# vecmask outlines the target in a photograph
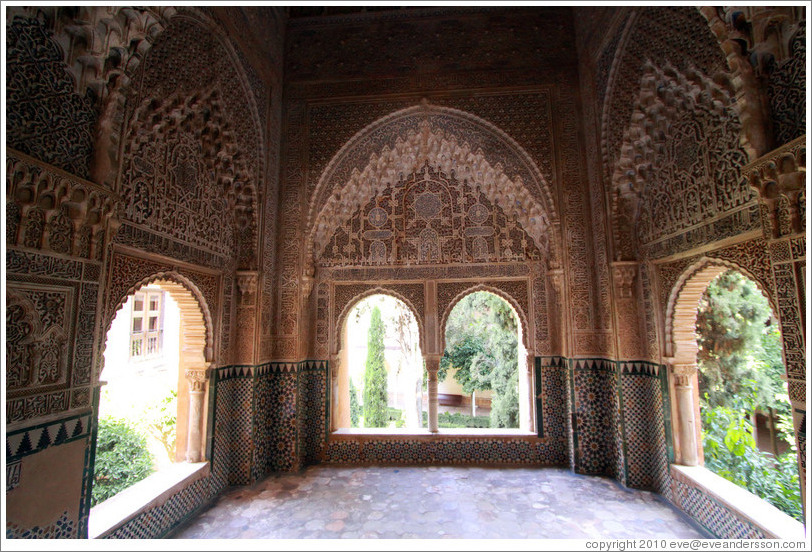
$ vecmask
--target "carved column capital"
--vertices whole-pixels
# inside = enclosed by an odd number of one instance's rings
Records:
[[[251,299],[255,296],[257,289],[258,275],[256,271],[237,271],[236,276],[237,287],[239,289],[241,301],[244,303]]]
[[[692,388],[692,379],[699,369],[695,363],[679,363],[671,365],[671,371],[675,378],[675,384],[677,387]]]
[[[527,353],[526,359],[526,364],[527,372],[531,375],[535,367],[535,353]]]
[[[185,376],[190,385],[190,391],[195,392],[201,392],[205,391],[209,376],[209,369],[185,369]]]
[[[635,261],[615,261],[611,263],[614,284],[618,297],[623,298],[631,298],[633,294],[633,285],[637,275],[638,269],[638,263]]]

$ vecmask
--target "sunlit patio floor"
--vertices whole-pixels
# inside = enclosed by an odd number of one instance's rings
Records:
[[[654,493],[625,489],[609,478],[580,476],[562,468],[525,469],[517,468],[500,469],[461,467],[344,467],[323,465],[311,467],[298,474],[273,475],[251,487],[234,488],[227,491],[208,509],[182,526],[173,536],[177,538],[242,538],[265,539],[344,538],[531,538],[701,538],[705,536],[677,510]]]

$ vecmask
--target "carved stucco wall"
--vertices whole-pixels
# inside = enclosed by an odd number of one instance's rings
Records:
[[[154,44],[134,76],[134,84],[127,93],[123,139],[124,145],[119,190],[124,202],[121,225],[115,243],[179,261],[214,271],[215,284],[204,283],[212,289],[210,306],[219,329],[217,358],[221,365],[233,361],[254,362],[255,296],[245,305],[238,301],[234,269],[256,270],[263,261],[257,248],[261,222],[258,192],[264,189],[265,175],[264,143],[265,129],[256,104],[266,92],[264,83],[247,77],[245,62],[212,19],[200,12],[189,10],[178,13]],[[251,324],[236,327],[236,317]],[[122,270],[121,279],[130,276]]]
[[[524,150],[549,187],[549,199],[562,225],[557,231],[551,228],[549,239],[559,240],[564,249],[554,252],[554,263],[567,265],[568,306],[562,315],[575,330],[565,333],[568,344],[560,344],[586,354],[605,354],[611,347],[604,308],[596,306],[597,289],[594,263],[589,260],[594,251],[589,213],[577,120],[577,78],[572,50],[565,52],[557,46],[572,41],[569,9],[557,9],[543,18],[531,11],[504,12],[434,9],[409,14],[406,26],[399,16],[391,21],[383,18],[372,35],[367,29],[367,41],[387,43],[386,50],[358,67],[352,57],[329,63],[305,63],[316,50],[342,56],[345,49],[324,46],[346,40],[345,18],[333,18],[316,26],[294,21],[288,29],[287,135],[280,208],[280,229],[296,229],[300,234],[282,230],[279,253],[277,323],[277,357],[288,358],[304,355],[306,346],[295,337],[313,324],[300,318],[299,292],[314,285],[306,280],[309,251],[301,251],[301,235],[310,232],[319,209],[337,189],[320,187],[319,181],[336,169],[349,177],[353,168],[363,173],[373,151],[379,159],[384,148],[395,148],[397,135],[407,141],[408,127],[378,142],[373,131],[367,139],[371,146],[353,149],[358,160],[342,157],[343,169],[330,165],[343,146],[365,127],[399,110],[419,105],[422,97],[438,109],[450,107],[475,116],[496,127]],[[483,57],[475,56],[475,44],[453,50],[445,60],[457,60],[444,70],[418,64],[407,70],[375,70],[381,64],[390,69],[408,61],[400,37],[420,32],[424,42],[443,40],[444,48],[484,25],[490,25],[489,34],[499,27],[521,29],[520,18],[530,20],[530,28],[548,29],[556,38],[543,40],[534,32],[521,44],[534,52],[531,60],[520,61],[509,53],[520,41],[508,33],[496,39],[491,52]],[[499,163],[510,178],[518,172],[497,141],[475,142],[465,136],[473,152],[479,146],[491,167]],[[497,274],[498,269],[459,265],[461,276]],[[522,181],[536,202],[545,199],[522,172]],[[545,320],[536,326],[546,342],[538,348],[548,348]],[[501,90],[507,82],[526,85],[522,91]],[[432,29],[459,29],[458,34],[442,33],[428,33]],[[535,288],[543,295],[547,283],[537,278]],[[416,277],[451,269],[427,268]],[[516,267],[503,267],[505,277],[516,272]],[[346,100],[330,100],[332,95],[352,95]],[[418,132],[419,118],[408,123]],[[502,65],[498,62],[503,56],[511,59]]]
[[[195,287],[212,314],[206,323],[219,334],[206,336],[206,356],[226,363],[233,354],[231,315],[236,303],[235,268],[257,266],[259,214],[257,193],[265,184],[264,122],[259,118],[254,98],[268,96],[263,84],[245,76],[244,60],[214,21],[196,10],[186,10],[168,25],[169,15],[156,25],[157,14],[141,10],[94,8],[63,12],[49,8],[38,10],[19,9],[7,19],[11,100],[7,130],[11,138],[7,155],[7,282],[9,335],[6,372],[9,378],[7,444],[10,464],[8,535],[30,537],[73,537],[86,535],[92,460],[93,400],[106,327],[119,301],[139,283],[162,273],[176,273]],[[85,179],[93,174],[92,145],[99,138],[97,120],[100,111],[116,120],[124,137],[126,173],[113,193],[105,177],[101,186]],[[116,93],[128,96],[127,106],[105,101],[110,77],[117,82]],[[59,477],[45,474],[43,458],[60,455]],[[98,67],[89,62],[112,55],[124,63],[116,69],[109,58]],[[160,150],[136,156],[146,141]],[[139,218],[134,214],[145,202],[152,212]],[[214,58],[189,49],[189,39]],[[121,40],[136,51],[115,50]],[[136,190],[135,177],[151,188]],[[69,55],[84,56],[83,65]],[[97,74],[84,68],[105,68]],[[115,252],[109,247],[115,234]]]
[[[805,168],[796,155],[806,147],[795,122],[803,120],[786,101],[804,89],[802,63],[806,53],[797,43],[805,32],[805,14],[792,8],[685,8],[618,10],[606,17],[607,25],[597,25],[601,13],[576,9],[576,17],[582,82],[587,103],[594,97],[600,112],[585,117],[590,169],[594,169],[593,186],[602,188],[603,202],[608,208],[613,262],[613,297],[619,358],[645,358],[657,363],[674,354],[671,338],[676,323],[668,297],[677,295],[692,266],[702,262],[735,267],[757,281],[781,319],[784,353],[796,430],[803,421],[805,377],[797,367],[806,333],[795,310],[803,302],[798,269],[805,256],[790,244],[805,244],[805,213],[801,200],[805,195]],[[805,433],[797,429],[798,449],[805,449]],[[703,523],[709,522],[702,511],[690,512]],[[588,147],[593,138],[600,148]],[[803,473],[806,459],[799,459]]]
[[[64,63],[61,48],[41,21],[15,15],[7,29],[7,142],[9,146],[83,178],[87,178],[93,143],[93,133],[97,115],[93,101],[85,95],[75,94],[73,80]]]
[[[443,311],[463,290],[484,287],[498,290],[527,316],[528,347],[538,355],[660,360],[663,355],[668,295],[685,269],[703,256],[736,263],[774,293],[782,324],[792,400],[805,409],[804,252],[804,192],[793,188],[758,202],[744,181],[757,169],[763,194],[803,174],[803,136],[792,142],[793,168],[778,154],[743,170],[746,139],[738,148],[735,136],[751,128],[741,92],[724,79],[732,70],[718,20],[693,8],[472,10],[461,6],[288,21],[275,9],[179,9],[19,10],[25,19],[8,18],[7,223],[8,258],[7,445],[12,451],[9,528],[15,536],[77,536],[86,530],[93,390],[105,322],[131,286],[158,273],[176,272],[195,284],[212,312],[214,357],[223,364],[330,357],[339,304],[381,285],[409,298],[417,312],[435,311],[434,336]],[[497,132],[475,135],[451,120],[428,127],[435,136],[452,126],[493,172],[517,183],[521,207],[465,186],[457,173],[430,162],[430,193],[450,196],[437,218],[402,216],[416,205],[404,183],[419,184],[425,173],[413,169],[364,197],[336,222],[347,238],[326,231],[318,257],[307,245],[323,206],[351,180],[352,170],[364,171],[421,126],[418,116],[388,135],[373,135],[351,155],[338,155],[365,127],[403,109],[418,109],[423,99],[434,108],[459,110]],[[258,384],[268,374],[250,371],[257,384],[223,393],[216,424],[234,437],[216,444],[223,456],[210,489],[317,458],[325,415],[326,366],[306,376],[281,374],[270,387]],[[771,71],[763,75],[775,144],[797,138],[804,51],[798,48],[806,25],[787,19]],[[592,460],[570,446],[571,462],[592,462],[621,479],[653,481],[658,490],[668,487],[660,473],[667,444],[656,426],[644,426],[657,440],[648,451],[623,450],[616,419],[611,436],[590,435],[608,447]],[[620,384],[598,404],[572,403],[577,415],[617,410],[617,395],[634,393],[641,405],[668,399],[652,382],[620,373]],[[39,491],[24,474],[44,473],[52,456],[62,454],[61,494],[33,520],[16,516]],[[643,154],[640,197],[632,210],[614,209],[624,151]],[[687,179],[713,184],[708,216],[691,218],[674,185]],[[447,263],[419,257],[419,233],[429,228],[461,247],[446,247]],[[661,144],[679,136],[707,141],[709,154],[694,158]],[[387,215],[386,264],[372,254],[379,203]],[[555,378],[577,402],[589,395],[589,387],[563,375]],[[522,188],[547,221],[533,231]],[[625,254],[614,231],[624,225],[638,243]],[[418,239],[415,258],[394,247],[395,239]],[[555,462],[565,461],[563,427],[547,428],[557,434]],[[657,205],[667,205],[664,226],[645,224]],[[158,536],[158,529],[141,519],[137,535]],[[483,205],[493,222],[478,222],[474,205]],[[627,411],[623,427],[638,427],[641,417]],[[318,187],[326,173],[344,175],[331,185]],[[749,39],[756,52],[766,51],[757,37]],[[179,520],[189,512],[180,506],[171,513]],[[242,443],[258,444],[249,458]],[[433,212],[425,195],[423,216]],[[243,407],[256,399],[256,413]]]

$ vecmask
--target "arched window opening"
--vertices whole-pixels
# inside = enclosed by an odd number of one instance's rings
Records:
[[[455,305],[448,317],[445,330],[445,348],[438,373],[438,395],[439,403],[438,426],[442,428],[517,428],[526,425],[526,400],[522,400],[520,378],[527,378],[526,357],[522,346],[520,321],[512,307],[501,297],[486,291],[477,291],[467,295]]]
[[[166,280],[158,280],[139,288],[128,296],[116,313],[106,336],[98,413],[98,429],[94,461],[94,476],[91,503],[94,507],[156,472],[170,469],[173,464],[184,461],[197,462],[202,458],[203,430],[207,371],[205,357],[206,328],[201,308],[190,291],[180,284]]]
[[[702,432],[698,447],[698,459],[702,459],[706,468],[755,494],[796,519],[803,522],[803,514],[791,411],[782,356],[781,337],[777,321],[767,300],[752,280],[735,270],[728,270],[711,279],[700,299],[696,317],[698,397]]]
[[[339,370],[339,405],[337,429],[350,428],[379,428],[411,430],[428,427],[426,419],[428,406],[423,358],[419,343],[419,330],[415,316],[405,303],[388,295],[376,294],[359,301],[346,317]]]

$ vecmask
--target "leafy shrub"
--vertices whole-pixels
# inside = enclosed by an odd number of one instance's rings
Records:
[[[776,457],[771,454],[758,450],[753,435],[753,427],[745,410],[722,406],[702,409],[704,455],[706,468],[753,493],[799,521],[804,521],[796,459],[796,450],[793,444],[790,451]]]
[[[138,427],[145,427],[151,436],[159,442],[164,448],[170,461],[174,462],[175,458],[176,433],[177,411],[177,391],[171,390],[166,396],[148,407],[143,418],[143,423]]]
[[[111,497],[153,473],[153,457],[147,448],[146,439],[125,420],[107,417],[99,420],[91,505],[95,505]]]
[[[401,428],[405,426],[405,413],[400,409],[393,407],[387,407],[387,420],[391,425],[391,422],[395,422],[395,428]]]
[[[444,428],[491,428],[490,416],[471,416],[460,413],[440,412],[438,415],[438,426]],[[423,425],[427,427],[427,412],[423,412]]]

